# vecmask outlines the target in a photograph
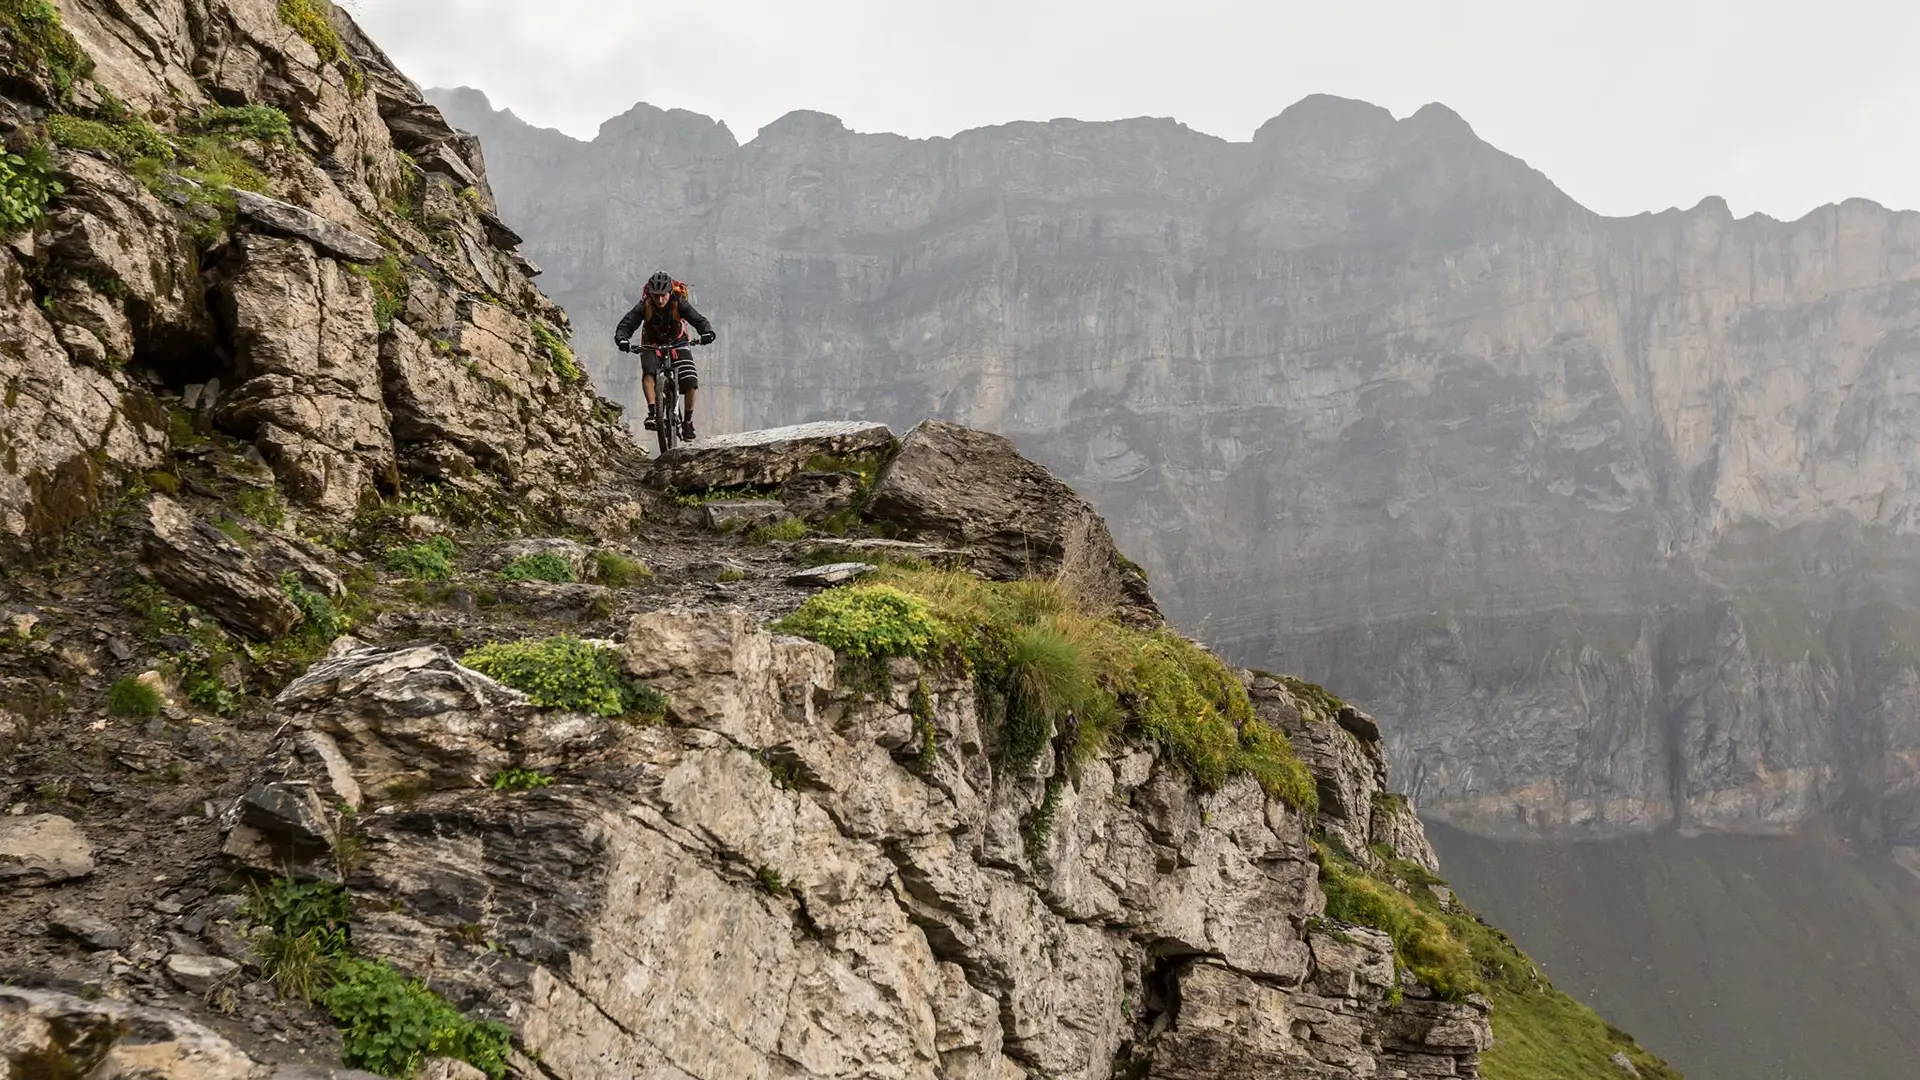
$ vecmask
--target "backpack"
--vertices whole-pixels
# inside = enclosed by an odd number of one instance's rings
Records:
[[[672,295],[679,301],[685,301],[690,304],[691,302],[690,291],[689,285],[679,280],[675,280],[672,287]]]

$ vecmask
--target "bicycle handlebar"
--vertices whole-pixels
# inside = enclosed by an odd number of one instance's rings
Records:
[[[685,342],[666,344],[648,344],[629,341],[623,351],[634,353],[644,350],[664,351],[702,347],[702,343],[697,339],[689,339]]]

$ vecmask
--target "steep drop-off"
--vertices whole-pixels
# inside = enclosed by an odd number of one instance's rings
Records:
[[[1360,102],[1310,97],[1236,145],[1163,121],[1021,123],[929,140],[854,133],[820,113],[790,113],[743,145],[711,119],[639,105],[585,144],[494,111],[475,91],[435,92],[454,122],[484,136],[505,209],[579,326],[590,368],[631,401],[630,364],[611,355],[608,331],[642,274],[660,264],[687,278],[723,331],[704,380],[723,429],[865,412],[899,422],[932,413],[1006,433],[1089,495],[1152,574],[1168,609],[1236,658],[1296,668],[1404,721],[1391,752],[1427,812],[1482,834],[1612,835],[1673,825],[1765,830],[1837,811],[1860,836],[1898,846],[1920,844],[1915,755],[1920,748],[1916,369],[1920,369],[1920,216],[1849,201],[1791,223],[1731,218],[1722,202],[1620,220],[1594,216],[1437,104],[1401,120]]]

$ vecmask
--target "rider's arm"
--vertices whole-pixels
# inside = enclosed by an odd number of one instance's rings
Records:
[[[624,348],[631,339],[632,334],[644,318],[647,299],[643,296],[640,302],[633,307],[619,322],[614,333],[614,340],[617,347]]]
[[[714,334],[711,322],[687,301],[687,300],[682,299],[679,306],[682,319],[693,326],[704,337]]]

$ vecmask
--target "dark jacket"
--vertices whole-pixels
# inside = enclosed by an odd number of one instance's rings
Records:
[[[640,344],[669,345],[679,341],[682,335],[681,324],[682,320],[690,324],[702,335],[713,333],[711,323],[686,298],[675,297],[661,314],[649,308],[645,295],[620,321],[614,335],[615,345],[624,348],[631,339],[636,330],[640,331]]]

